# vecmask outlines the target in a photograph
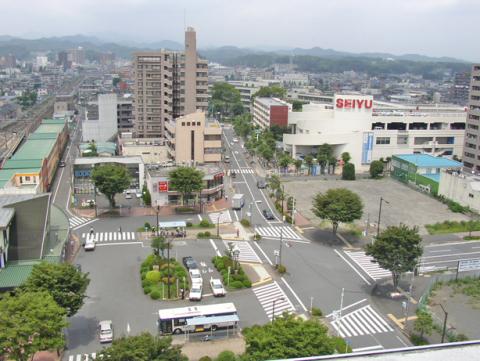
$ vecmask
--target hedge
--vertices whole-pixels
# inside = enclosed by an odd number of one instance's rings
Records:
[[[250,280],[240,265],[238,265],[238,269],[236,273],[233,270],[233,261],[229,257],[225,256],[216,256],[212,258],[212,262],[216,268],[222,276],[224,285],[228,286],[228,267],[232,268],[231,269],[230,278],[230,282],[229,287],[235,289],[246,288],[250,288],[252,284]]]

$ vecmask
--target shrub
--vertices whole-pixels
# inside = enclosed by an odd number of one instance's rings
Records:
[[[424,338],[416,334],[411,334],[410,337],[410,341],[416,346],[427,345],[429,344],[427,340]]]
[[[342,174],[342,180],[355,180],[355,168],[354,164],[350,163],[346,163],[343,167]]]
[[[236,361],[237,359],[236,355],[231,351],[222,351],[217,357],[215,360],[216,361]]]
[[[175,208],[175,211],[178,213],[194,213],[196,211],[195,208],[190,207],[186,207],[182,206],[183,207],[179,207]]]
[[[149,294],[151,291],[151,286],[149,285],[143,287],[144,294]]]
[[[250,227],[250,221],[246,219],[243,219],[239,222],[245,227]]]
[[[311,311],[311,315],[315,317],[322,317],[323,315],[323,313],[320,308],[314,307],[312,307]]]
[[[350,353],[352,352],[352,348],[347,344],[345,340],[340,337],[332,337],[332,341],[334,345],[337,352],[340,353]]]
[[[161,293],[160,290],[156,289],[155,289],[150,292],[150,297],[155,300],[159,299],[161,297]]]
[[[152,283],[156,283],[160,281],[161,277],[161,273],[158,271],[153,270],[148,272],[147,273],[145,278],[148,282],[149,281]]]
[[[146,230],[150,230],[151,228],[151,226],[149,222],[145,222],[144,225],[144,227]]]
[[[254,240],[256,241],[260,241],[262,238],[263,237],[259,234],[255,234],[254,236]]]
[[[206,235],[202,232],[198,232],[197,234],[197,238],[204,238],[205,236]]]
[[[212,361],[212,359],[208,356],[204,356],[200,358],[199,361]]]
[[[242,281],[243,287],[247,288],[251,288],[252,284],[250,280],[249,279],[245,279]]]
[[[370,168],[369,170],[371,178],[377,179],[380,178],[381,174],[382,174],[384,169],[384,165],[382,161],[376,160],[377,161],[372,161],[370,164]]]
[[[189,221],[186,222],[186,227],[192,227],[193,225],[193,223]]]
[[[211,233],[209,231],[205,231],[207,232],[204,232],[204,237],[211,237]]]
[[[214,225],[212,224],[207,220],[205,219],[202,219],[199,224],[200,227],[205,228],[209,228]]]
[[[469,339],[465,334],[459,333],[461,334],[448,334],[447,337],[449,342],[455,342],[468,341]]]
[[[278,264],[277,271],[281,274],[287,273],[286,272],[286,268],[285,266],[280,264],[279,266]]]
[[[230,286],[233,288],[238,289],[243,288],[243,283],[240,281],[238,280],[234,280],[236,281],[230,282]]]

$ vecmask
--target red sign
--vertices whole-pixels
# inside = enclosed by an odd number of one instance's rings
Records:
[[[346,99],[338,98],[336,101],[336,107],[338,108],[351,109],[361,109],[363,108],[368,109],[372,108],[373,104],[373,100],[355,99]]]
[[[168,192],[168,182],[166,181],[161,181],[159,182],[158,183],[158,191],[161,192]]]

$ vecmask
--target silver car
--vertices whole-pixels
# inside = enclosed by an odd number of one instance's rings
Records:
[[[100,321],[98,326],[99,338],[100,343],[112,342],[113,340],[113,325],[111,320],[103,320],[105,321]]]

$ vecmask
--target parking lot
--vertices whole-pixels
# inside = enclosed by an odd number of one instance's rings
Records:
[[[318,178],[306,178],[302,180],[288,180],[284,181],[286,193],[295,197],[297,202],[297,209],[306,217],[317,224],[321,221],[311,211],[313,196],[319,192],[324,192],[331,188],[346,188],[358,194],[364,203],[364,210],[362,219],[356,223],[363,228],[369,217],[371,225],[375,226],[378,217],[380,197],[384,198],[389,204],[383,202],[381,224],[387,226],[402,223],[412,226],[419,226],[420,233],[428,234],[423,225],[450,220],[468,220],[465,215],[451,212],[444,204],[427,195],[412,189],[401,183],[388,178],[378,180],[366,179],[353,181],[331,180],[325,180]]]
[[[197,241],[174,241],[170,253],[171,257],[181,261],[182,257],[193,256],[202,272],[205,296],[198,302],[192,302],[187,300],[169,301],[155,301],[143,293],[140,280],[140,264],[152,251],[147,241],[144,246],[140,243],[126,242],[120,245],[98,244],[94,251],[88,252],[81,250],[76,262],[81,265],[82,271],[90,274],[91,281],[87,291],[88,298],[78,314],[70,319],[70,326],[68,330],[69,342],[67,355],[73,355],[96,352],[102,347],[97,339],[96,330],[99,320],[113,320],[115,338],[129,334],[135,334],[145,331],[157,333],[157,320],[158,310],[164,308],[182,307],[194,305],[233,302],[237,309],[240,319],[241,328],[268,321],[267,316],[251,290],[247,289],[235,291],[229,291],[225,297],[216,298],[210,295],[211,291],[208,282],[211,277],[221,278],[211,262],[215,252],[209,240],[199,240]],[[217,241],[216,245],[221,252],[225,248],[222,242]],[[174,337],[185,338],[181,335]]]

